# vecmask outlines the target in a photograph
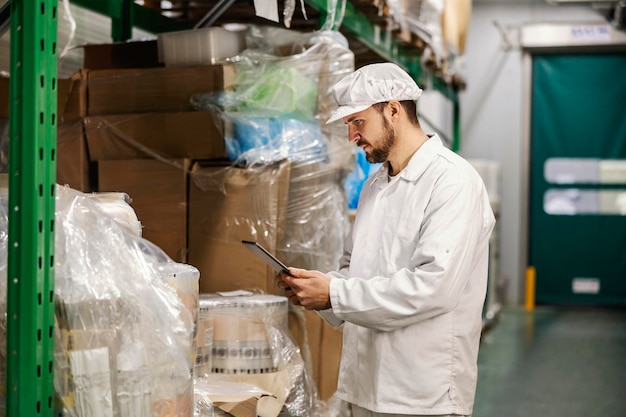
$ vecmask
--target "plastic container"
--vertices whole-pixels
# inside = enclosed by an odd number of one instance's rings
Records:
[[[158,34],[158,41],[159,61],[168,66],[178,66],[214,64],[239,54],[245,47],[245,27],[232,30],[221,27],[204,28]]]

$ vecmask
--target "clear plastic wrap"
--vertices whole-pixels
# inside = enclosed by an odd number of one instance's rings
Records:
[[[245,125],[244,118],[248,117],[251,123],[259,123],[259,117],[291,118],[306,122],[312,117],[316,120],[322,136],[326,138],[329,162],[342,170],[351,171],[354,164],[354,146],[346,140],[347,135],[346,126],[340,121],[326,125],[327,119],[336,106],[329,89],[343,77],[354,70],[354,54],[349,48],[347,40],[340,32],[328,30],[306,33],[296,32],[268,26],[249,26],[246,42],[247,48],[233,59],[237,75],[232,89],[225,92],[215,92],[199,93],[193,96],[192,101],[196,109],[214,109],[216,105],[222,109],[226,120],[236,117],[238,122]],[[280,82],[274,82],[278,75]]]
[[[279,414],[302,417],[316,416],[320,406],[315,386],[311,379],[298,347],[291,339],[288,326],[288,300],[285,296],[236,292],[229,294],[201,294],[200,299],[200,322],[206,322],[213,330],[211,374],[204,375],[226,374],[234,380],[255,385],[271,393],[272,397],[260,401],[259,415],[266,417],[275,417]]]
[[[174,263],[157,247],[140,237],[105,211],[96,194],[84,194],[70,188],[57,186],[55,249],[55,384],[57,416],[84,416],[191,417],[193,410],[192,364],[195,359],[194,303],[180,298],[181,293],[193,294],[195,281],[196,315],[198,271],[192,266]],[[3,243],[0,266],[3,276],[2,309],[6,312],[6,243]],[[191,288],[172,276],[180,271],[191,275]],[[7,217],[3,215],[0,221],[0,237],[6,242]]]

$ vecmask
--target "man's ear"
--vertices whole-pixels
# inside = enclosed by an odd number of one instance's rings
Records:
[[[388,106],[390,114],[390,116],[392,119],[399,117],[399,116],[401,112],[402,106],[399,101],[396,100],[392,100],[388,102]]]

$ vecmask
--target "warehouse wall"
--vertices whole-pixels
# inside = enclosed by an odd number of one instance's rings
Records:
[[[527,210],[527,201],[521,201],[523,167],[520,160],[523,140],[523,91],[522,52],[519,47],[518,26],[528,23],[549,22],[570,22],[585,23],[606,21],[599,11],[587,5],[551,5],[542,0],[474,0],[470,27],[465,54],[465,73],[468,86],[461,96],[461,154],[469,158],[491,159],[500,163],[502,169],[500,181],[499,254],[500,283],[502,287],[501,301],[507,304],[523,303],[525,259],[521,259],[522,248],[520,216]],[[501,27],[501,32],[494,21]]]

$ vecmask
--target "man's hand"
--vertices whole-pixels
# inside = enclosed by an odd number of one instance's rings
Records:
[[[331,307],[330,298],[330,276],[317,271],[293,268],[289,268],[291,275],[286,274],[282,272],[277,275],[277,286],[283,289],[286,297],[288,297],[290,302],[295,305],[300,305],[309,310],[323,310]]]

